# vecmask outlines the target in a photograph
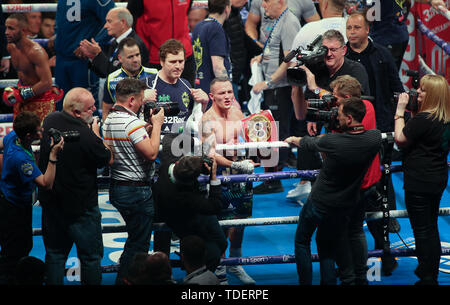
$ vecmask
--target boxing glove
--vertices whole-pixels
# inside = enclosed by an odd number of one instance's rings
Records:
[[[4,89],[3,96],[3,101],[6,105],[11,106],[15,105],[17,103],[23,102],[23,99],[18,88],[12,87],[7,87]]]

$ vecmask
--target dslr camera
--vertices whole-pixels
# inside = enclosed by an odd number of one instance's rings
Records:
[[[318,35],[311,44],[308,45],[306,49],[302,49],[302,47],[300,47],[295,50],[293,50],[285,57],[284,62],[287,63],[291,61],[295,57],[297,61],[297,65],[294,67],[289,67],[287,70],[287,79],[289,84],[297,86],[303,86],[307,84],[306,72],[299,66],[305,65],[309,69],[316,75],[321,72],[322,69],[318,69],[324,66],[324,59],[328,52],[328,48],[322,45],[322,35]]]
[[[307,111],[305,120],[313,122],[324,122],[326,130],[338,130],[339,126],[337,117],[338,115],[338,107],[336,104],[337,99],[332,95],[324,95],[322,99],[309,99]]]
[[[418,103],[417,101],[418,93],[416,89],[411,89],[409,90],[411,91],[407,92],[409,96],[408,105],[407,103],[406,109],[412,112],[417,112],[418,110]],[[398,99],[401,93],[402,92],[394,92],[394,100],[397,104],[398,103]]]
[[[53,138],[53,143],[56,144],[60,142],[62,137],[64,138],[65,142],[75,142],[79,141],[80,137],[80,135],[79,131],[67,131],[63,132],[58,130],[54,128],[50,128],[48,131],[49,138]]]
[[[171,102],[156,102],[150,101],[145,103],[143,107],[144,119],[146,122],[150,122],[150,116],[151,118],[150,110],[155,109],[157,109],[156,110],[155,114],[159,112],[162,107],[163,107],[165,116],[173,116],[178,115],[180,111],[178,103],[170,101]]]

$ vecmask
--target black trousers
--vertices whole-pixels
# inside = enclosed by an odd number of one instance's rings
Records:
[[[14,274],[16,265],[21,258],[29,255],[33,245],[32,226],[32,208],[31,204],[25,207],[18,207],[10,202],[0,193],[0,269],[0,284],[12,284],[14,280]]]
[[[438,216],[439,208],[442,192],[438,194],[417,193],[408,191],[405,191],[405,203],[415,238],[416,250],[418,261],[418,266],[414,273],[423,281],[430,284],[437,284],[437,280],[441,253],[441,246],[438,228]]]

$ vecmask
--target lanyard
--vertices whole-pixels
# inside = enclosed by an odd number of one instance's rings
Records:
[[[275,28],[279,21],[282,17],[288,10],[288,8],[286,8],[277,19],[272,27],[268,37],[264,44],[263,50],[262,52],[264,55],[264,51],[268,43],[271,38],[273,32]]]
[[[29,150],[25,148],[19,143],[18,139],[17,138],[15,143],[17,143],[15,144],[22,148],[25,152],[33,161],[34,162],[36,162],[34,156]]]

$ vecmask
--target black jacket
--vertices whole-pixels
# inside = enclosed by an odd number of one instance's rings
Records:
[[[90,69],[100,77],[105,78],[112,72],[120,68],[120,63],[118,60],[118,55],[116,50],[117,44],[115,41],[110,44],[108,44],[104,51],[98,54],[90,63]],[[148,66],[149,57],[149,53],[145,44],[142,40],[136,33],[133,29],[127,37],[132,37],[137,41],[140,51],[141,58],[141,62],[142,66]]]
[[[396,108],[393,102],[393,98],[394,92],[404,92],[404,89],[400,79],[396,64],[389,50],[383,46],[375,42],[371,42],[368,47],[367,52],[364,51],[359,54],[352,52],[348,43],[346,57],[358,61],[358,56],[367,56],[370,63],[370,67],[365,67],[368,72],[371,71],[371,75],[369,79],[371,89],[371,93],[375,98],[374,107],[376,115],[377,129],[383,132],[394,131],[394,116]],[[365,65],[365,61],[361,59],[360,63]]]
[[[42,206],[44,207],[61,210],[63,214],[69,218],[75,218],[83,214],[86,208],[92,207],[98,204],[97,172],[97,168],[101,168],[107,165],[110,159],[111,155],[110,151],[105,147],[101,139],[97,137],[85,122],[62,111],[49,114],[44,120],[43,125],[44,130],[40,148],[39,168],[45,173],[47,167],[50,148],[48,130],[54,128],[60,131],[78,131],[80,134],[79,140],[71,142],[66,140],[64,144],[64,148],[58,155],[58,161],[56,167],[56,174],[54,184],[52,190],[39,189],[39,199]]]

